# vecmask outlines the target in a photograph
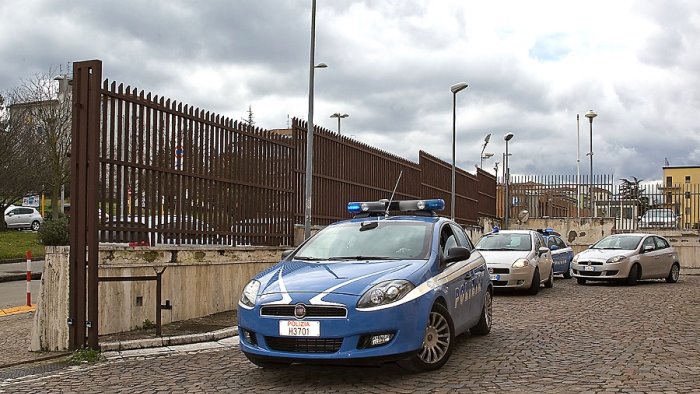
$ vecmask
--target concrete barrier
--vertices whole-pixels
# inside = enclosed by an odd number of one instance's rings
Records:
[[[154,276],[156,271],[165,268],[162,277],[162,302],[169,300],[172,309],[161,311],[163,324],[235,309],[244,286],[257,273],[277,263],[284,248],[257,247],[167,246],[129,248],[125,246],[105,246],[100,246],[98,268],[100,277]],[[69,247],[47,247],[42,284],[33,325],[30,349],[34,351],[47,350],[51,351],[66,350],[68,346],[68,329]],[[156,321],[156,281],[138,282],[99,282],[99,324],[98,331],[100,335],[133,330]]]

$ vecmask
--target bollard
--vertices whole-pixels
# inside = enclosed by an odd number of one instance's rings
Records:
[[[26,296],[26,300],[27,306],[31,307],[31,279],[32,281],[31,272],[31,263],[32,255],[31,250],[27,250],[26,253],[26,275],[27,285],[26,289],[27,293]]]

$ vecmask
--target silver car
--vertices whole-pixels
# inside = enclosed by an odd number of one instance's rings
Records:
[[[548,288],[553,287],[553,262],[551,253],[543,236],[535,230],[501,230],[487,234],[479,240],[476,246],[486,261],[492,283],[495,288],[525,289],[531,294],[538,294],[541,284]]]
[[[4,218],[8,229],[30,229],[34,231],[38,231],[43,221],[43,219],[41,215],[35,208],[29,207],[10,206],[5,211]]]
[[[680,269],[679,257],[675,250],[665,238],[654,234],[634,233],[612,235],[605,237],[587,249],[574,256],[572,263],[572,273],[579,284],[584,284],[588,281],[610,280],[624,282],[629,285],[635,285],[639,279],[661,279],[665,278],[667,282],[674,283],[678,281]]]

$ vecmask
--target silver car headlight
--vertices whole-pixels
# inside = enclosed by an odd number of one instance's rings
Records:
[[[370,308],[390,304],[399,300],[416,287],[411,282],[404,280],[391,280],[389,281],[382,282],[372,287],[363,294],[357,304],[357,308]]]
[[[524,258],[517,259],[512,265],[513,268],[523,268],[529,266],[529,264],[530,264],[528,260]]]
[[[607,260],[606,263],[618,263],[625,260],[628,257],[620,255],[619,256],[615,256]]]
[[[260,286],[260,282],[256,280],[251,280],[245,287],[242,293],[240,301],[243,305],[250,307],[254,307],[255,303],[257,299],[258,293]]]
[[[579,257],[579,255],[575,255],[572,259],[572,263],[578,263]]]

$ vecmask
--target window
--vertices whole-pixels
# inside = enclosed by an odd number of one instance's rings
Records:
[[[666,185],[667,187],[671,187],[672,185],[672,178],[671,176],[667,176],[666,179]]]
[[[444,225],[441,231],[440,240],[440,244],[442,252],[443,257],[448,256],[449,249],[453,247],[458,246],[457,241],[452,229],[449,225]]]
[[[654,237],[647,237],[643,242],[642,246],[642,250],[646,249],[649,246],[653,247],[652,248],[652,250],[656,248],[656,243],[655,245]]]
[[[566,248],[567,246],[561,238],[557,237],[556,236],[557,246],[561,249]]]
[[[663,239],[659,237],[654,237],[657,250],[658,249],[662,249],[670,247],[666,240]]]
[[[690,183],[691,181],[691,177],[689,176],[685,176],[685,183]]]
[[[457,239],[457,242],[459,246],[463,246],[470,250],[470,251],[473,250],[473,246],[466,235],[463,229],[457,225],[453,224],[451,224],[451,226],[455,235]]]

